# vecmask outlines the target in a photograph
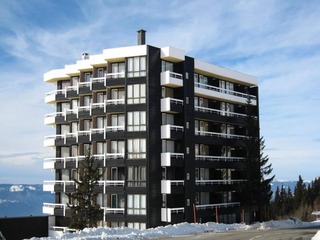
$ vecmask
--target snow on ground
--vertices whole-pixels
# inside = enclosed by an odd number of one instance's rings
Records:
[[[119,240],[136,239],[168,238],[171,237],[182,236],[196,234],[200,234],[208,232],[223,232],[232,230],[236,231],[254,229],[260,230],[281,229],[296,228],[312,226],[320,226],[320,222],[302,222],[296,219],[287,219],[289,220],[277,221],[272,221],[260,223],[256,223],[252,225],[238,224],[219,224],[211,222],[202,224],[187,223],[183,223],[161,227],[147,229],[145,230],[140,230],[128,228],[87,228],[76,233],[66,233],[57,238],[53,237],[43,238],[33,238],[30,240],[49,240],[64,239],[77,240],[92,239],[99,240],[106,239],[110,240],[115,239]],[[313,240],[320,240],[320,231],[314,236]]]
[[[22,185],[16,186],[18,185],[12,185],[10,188],[10,192],[16,192],[23,191],[23,186]]]

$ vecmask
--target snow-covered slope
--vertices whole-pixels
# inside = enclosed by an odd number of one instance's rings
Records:
[[[0,217],[9,217],[28,216],[32,215],[35,216],[39,216],[43,215],[42,212],[42,208],[43,202],[54,202],[54,195],[48,192],[43,192],[43,188],[41,184],[37,185],[24,185],[0,184]]]
[[[99,240],[106,239],[110,240],[115,239],[121,240],[136,239],[141,239],[164,238],[172,237],[189,235],[194,234],[200,234],[208,232],[223,232],[233,230],[244,230],[257,229],[262,230],[287,228],[298,228],[317,225],[320,226],[320,223],[308,223],[297,220],[291,219],[283,221],[271,221],[262,223],[258,223],[253,225],[237,224],[222,224],[210,223],[200,224],[184,223],[162,227],[152,228],[144,230],[139,230],[128,228],[97,228],[85,229],[77,233],[69,233],[64,235],[57,238],[50,237],[48,238],[32,238],[32,240],[38,240],[40,239],[45,240],[68,239],[72,240],[81,239],[92,239]]]

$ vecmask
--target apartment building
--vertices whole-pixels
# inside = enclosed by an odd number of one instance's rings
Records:
[[[52,70],[44,74],[44,82],[53,84],[55,90],[46,94],[45,102],[54,106],[55,112],[46,115],[44,123],[55,128],[53,135],[44,137],[44,146],[55,148],[55,156],[44,160],[44,168],[53,170],[56,180],[44,182],[44,190],[55,193],[55,203],[44,203],[43,212],[52,216],[51,230],[66,230],[70,215],[67,193],[74,191],[76,187],[73,179],[77,178],[86,152],[89,148],[103,175],[96,187],[99,203],[104,212],[104,219],[101,225],[112,227],[120,227],[124,226],[141,229],[182,222],[196,222],[216,221],[229,223],[243,221],[243,205],[241,201],[241,184],[246,181],[245,168],[249,135],[246,126],[246,109],[250,98],[258,123],[258,90],[256,77],[210,64],[187,56],[183,50],[171,47],[159,48],[145,44],[145,33],[142,29],[138,34],[138,44],[134,46],[106,49],[101,54],[95,55],[83,54],[82,59],[61,69]],[[252,213],[246,213],[247,219]]]

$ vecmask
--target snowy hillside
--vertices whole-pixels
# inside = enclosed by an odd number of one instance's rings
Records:
[[[43,215],[42,212],[42,206],[43,202],[54,202],[54,195],[48,192],[43,192],[42,186],[41,184],[37,185],[20,185],[4,184],[0,184],[0,217],[9,217],[28,216],[32,215],[35,216],[39,216]]]

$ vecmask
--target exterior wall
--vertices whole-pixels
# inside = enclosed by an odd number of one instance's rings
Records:
[[[34,237],[47,237],[48,235],[48,216],[32,216],[30,217],[26,217],[4,218],[0,218],[0,231],[5,238],[6,239],[15,240],[28,239]]]
[[[102,55],[96,55],[86,60],[79,61],[74,65],[67,65],[63,70],[53,70],[45,74],[44,82],[57,83],[57,90],[46,95],[46,103],[55,104],[57,112],[45,116],[45,124],[56,126],[56,136],[45,137],[44,146],[56,147],[56,156],[45,160],[44,168],[55,170],[55,182],[45,182],[45,190],[55,192],[56,204],[44,204],[44,212],[56,216],[54,225],[63,228],[68,225],[68,217],[70,213],[65,204],[67,200],[63,193],[75,191],[75,187],[72,181],[76,170],[82,166],[85,144],[90,144],[98,166],[106,172],[97,190],[101,195],[101,201],[105,211],[105,221],[102,225],[113,226],[154,227],[171,223],[201,221],[239,222],[242,209],[239,195],[241,195],[241,182],[245,181],[246,134],[246,110],[247,100],[250,96],[259,123],[258,88],[254,77],[205,63],[184,55],[184,51],[171,48],[157,48],[152,46],[142,45],[140,46],[104,50]],[[129,63],[127,57],[146,56],[146,76],[129,77],[127,71],[123,74],[112,73],[112,63],[124,62],[126,70]],[[146,131],[128,131],[128,112],[146,111]],[[132,84],[146,84],[146,103],[128,104],[127,94]],[[129,139],[146,139],[146,158],[130,159],[128,153]],[[146,195],[146,214],[130,214],[128,208],[128,202],[132,195]],[[128,170],[132,167],[146,167],[146,185],[129,186]],[[110,127],[111,115],[123,114],[125,127]],[[111,153],[111,141],[124,141],[124,155]],[[81,81],[74,86],[63,87],[61,80],[71,81],[76,75]],[[78,108],[63,110],[63,102],[72,103],[75,99],[79,99]],[[112,94],[116,94],[113,89],[122,89],[124,100],[111,99]],[[97,117],[107,117],[108,123],[102,129],[98,127]],[[76,131],[69,130],[66,134],[63,124],[71,126],[77,122],[78,126]],[[106,143],[106,149],[103,154],[98,155],[98,143]],[[96,102],[99,93],[106,93],[107,99],[102,103]],[[105,76],[96,78],[100,67],[108,69]],[[170,71],[162,71],[162,60],[166,60]],[[84,107],[87,96],[92,96],[92,104]],[[63,156],[64,147],[69,147],[70,157]],[[88,71],[93,73],[87,83],[83,82]],[[92,120],[91,130],[85,128],[86,120]],[[78,150],[76,156],[72,156],[72,146],[77,146]],[[116,168],[118,177],[112,179],[112,174]]]

